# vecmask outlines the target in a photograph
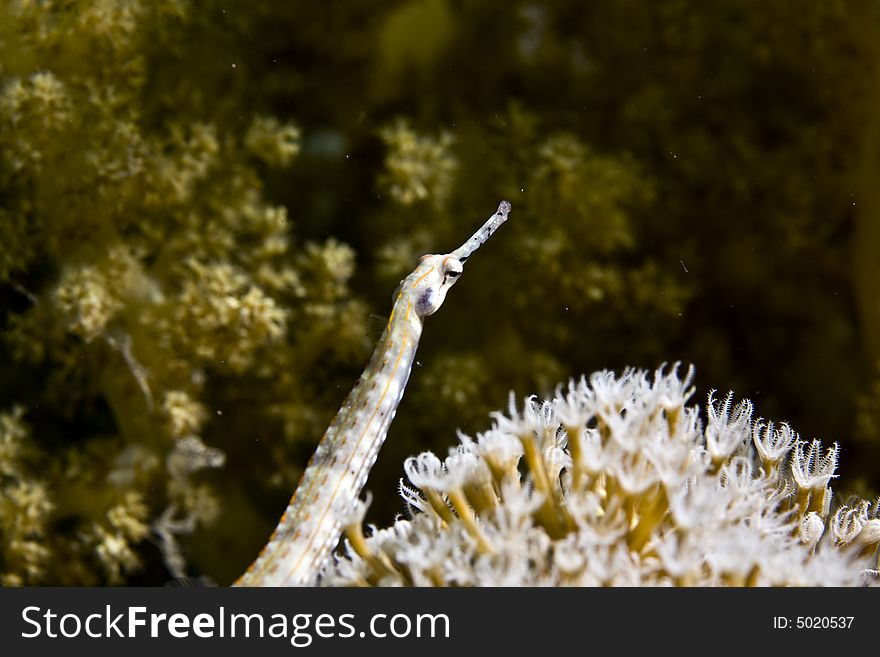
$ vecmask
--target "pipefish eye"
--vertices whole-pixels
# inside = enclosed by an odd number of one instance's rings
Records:
[[[455,280],[463,271],[461,262],[456,259],[449,258],[444,263],[444,274],[446,278]]]

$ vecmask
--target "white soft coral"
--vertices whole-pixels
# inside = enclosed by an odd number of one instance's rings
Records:
[[[680,379],[677,367],[653,373],[629,369],[620,376],[606,370],[559,386],[553,399],[541,402],[530,396],[520,407],[512,396],[507,414],[493,413],[493,427],[473,438],[460,434],[461,444],[443,461],[429,452],[408,460],[404,468],[415,490],[403,487],[414,516],[368,538],[371,551],[400,566],[392,578],[373,571],[372,563],[349,549],[325,575],[324,584],[346,584],[367,582],[426,585],[862,585],[876,568],[880,529],[880,503],[853,502],[832,512],[828,484],[835,475],[839,450],[836,444],[823,453],[820,441],[802,442],[788,425],[754,419],[751,401],[734,402],[732,393],[718,401],[711,392],[707,402],[708,422],[704,428],[697,408],[685,405],[693,393],[691,369]]]

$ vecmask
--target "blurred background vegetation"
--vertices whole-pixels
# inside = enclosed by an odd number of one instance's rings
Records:
[[[680,361],[697,365],[698,404],[711,387],[752,399],[763,417],[789,421],[802,437],[842,443],[840,489],[876,495],[880,476],[880,7],[876,0],[804,3],[788,0],[587,0],[354,0],[327,2],[136,0],[3,0],[0,13],[0,572],[4,585],[122,583],[161,584],[184,574],[227,584],[249,564],[277,522],[307,458],[370,355],[369,314],[388,314],[392,290],[423,253],[454,249],[507,197],[513,204],[512,220],[473,260],[444,308],[428,321],[408,391],[368,484],[375,497],[370,519],[384,525],[403,509],[394,491],[404,456],[454,444],[456,428],[472,434],[489,426],[487,412],[505,406],[508,392],[547,394],[566,378],[599,369]]]

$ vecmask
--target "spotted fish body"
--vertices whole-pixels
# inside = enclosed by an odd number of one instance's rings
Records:
[[[409,378],[425,317],[436,311],[444,301],[447,292],[457,280],[468,257],[507,219],[511,204],[504,201],[479,231],[459,248],[448,254],[423,256],[415,270],[401,282],[388,323],[363,374],[344,402],[316,449],[285,512],[267,544],[256,560],[235,584],[239,586],[313,586],[322,566],[338,541],[344,520],[351,512],[375,462]]]

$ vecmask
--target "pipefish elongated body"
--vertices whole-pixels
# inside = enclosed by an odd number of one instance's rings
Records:
[[[410,375],[425,318],[437,311],[444,301],[448,291],[459,279],[466,261],[508,217],[510,203],[502,200],[497,210],[472,237],[456,250],[446,254],[423,255],[416,269],[401,282],[388,323],[364,372],[346,399],[315,450],[287,508],[267,544],[247,571],[235,582],[234,586],[313,586],[322,566],[338,542],[344,519],[355,505],[394,417]]]

